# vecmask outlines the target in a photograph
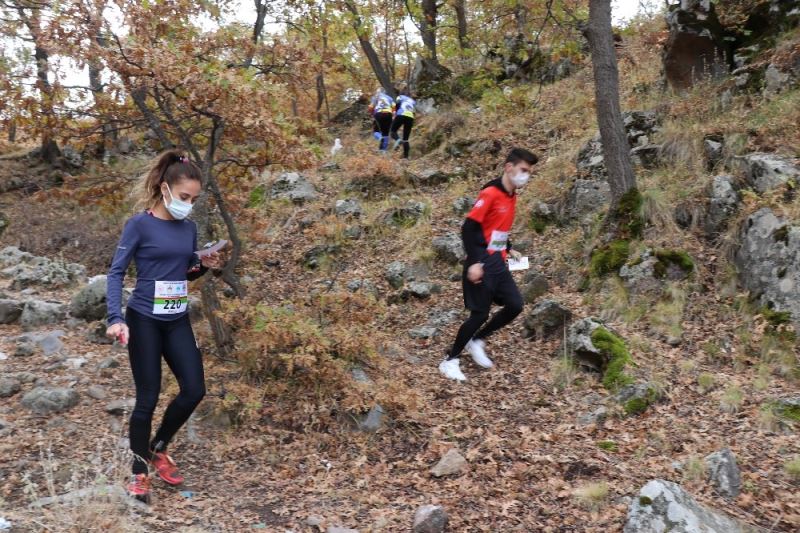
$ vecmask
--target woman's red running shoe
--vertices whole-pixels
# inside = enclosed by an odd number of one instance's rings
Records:
[[[177,466],[173,459],[165,453],[161,452],[155,452],[151,461],[151,463],[156,471],[158,476],[165,482],[171,485],[181,485],[184,481],[184,477],[179,474]]]

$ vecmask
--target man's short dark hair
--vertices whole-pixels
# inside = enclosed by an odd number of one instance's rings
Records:
[[[510,163],[515,165],[522,161],[526,162],[531,165],[535,165],[538,161],[538,157],[533,153],[523,148],[515,147],[509,153],[506,159],[505,163]]]

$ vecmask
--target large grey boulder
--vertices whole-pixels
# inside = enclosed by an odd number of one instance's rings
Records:
[[[79,395],[75,390],[68,388],[46,387],[37,387],[24,395],[21,402],[23,406],[40,415],[45,415],[65,411],[77,405],[79,401]]]
[[[790,72],[786,72],[774,64],[769,64],[765,72],[764,79],[764,95],[767,97],[775,96],[789,89],[792,83],[792,76]]]
[[[634,498],[629,510],[623,533],[755,533],[756,529],[746,525],[724,514],[699,504],[694,498],[678,485],[672,482],[657,479],[649,482],[640,490],[638,497]]]
[[[442,236],[435,237],[432,242],[434,251],[439,259],[447,263],[455,265],[464,260],[466,254],[463,245],[460,235],[453,233]]]
[[[610,203],[611,195],[609,183],[605,180],[585,179],[576,179],[567,194],[561,213],[560,218],[565,221],[570,221],[577,220],[583,222],[589,222],[598,211],[606,208]]]
[[[623,265],[620,269],[619,275],[625,286],[631,293],[652,295],[661,293],[663,283],[655,276],[655,268],[659,261],[653,254],[651,249],[646,249],[635,262]]]
[[[52,260],[45,257],[38,257],[26,252],[21,251],[15,247],[7,247],[0,252],[0,276],[11,279],[13,289],[20,290],[34,286],[40,286],[48,288],[58,288],[72,285],[85,277],[85,266],[73,263],[68,263],[58,260]]]
[[[728,73],[728,60],[731,56],[731,49],[726,31],[718,19],[711,0],[681,0],[679,4],[670,5],[667,17],[669,35],[663,51],[663,68],[667,83],[674,89],[683,90],[690,88],[697,82],[706,79],[719,79]]]
[[[67,305],[56,302],[50,302],[38,300],[28,300],[24,305],[20,320],[23,330],[30,330],[41,326],[55,324],[65,319],[66,315]]]
[[[101,320],[105,318],[106,314],[106,300],[107,278],[104,274],[94,278],[73,296],[70,306],[70,312],[71,316],[88,320]]]
[[[709,202],[704,221],[704,228],[706,235],[712,238],[716,237],[725,230],[729,218],[736,212],[740,199],[739,193],[737,192],[735,182],[733,177],[728,175],[720,175],[713,178],[709,193]]]
[[[535,340],[546,340],[555,337],[560,337],[569,323],[572,317],[571,311],[559,303],[552,300],[544,300],[536,305],[525,318],[524,323],[524,330],[523,337]]]
[[[297,204],[302,204],[306,202],[315,200],[317,197],[317,192],[313,184],[304,176],[295,172],[288,172],[278,176],[271,186],[270,195],[271,199],[281,199],[290,201]]]
[[[741,490],[741,476],[735,456],[728,447],[707,456],[705,460],[708,470],[709,477],[718,492],[726,498],[733,499],[739,495]]]
[[[534,303],[542,296],[547,293],[550,287],[546,276],[536,269],[530,269],[524,276],[521,290],[525,303]]]
[[[388,420],[388,415],[380,404],[376,404],[366,413],[355,418],[355,426],[360,431],[368,433],[373,433],[379,430],[385,426]]]
[[[443,533],[447,527],[449,519],[448,515],[442,506],[434,505],[423,505],[416,510],[413,522],[412,529],[413,533]]]
[[[23,304],[17,300],[7,299],[0,299],[0,324],[11,324],[16,322],[21,316],[23,308]]]
[[[439,185],[460,179],[463,179],[466,175],[465,170],[461,167],[455,167],[454,169],[448,170],[437,168],[432,168],[426,169],[412,176],[412,179],[414,183],[420,186],[434,186]]]
[[[796,184],[800,179],[800,168],[789,158],[772,153],[752,153],[736,158],[737,166],[743,171],[747,182],[755,191],[761,194],[782,186],[791,181]]]
[[[777,216],[770,208],[763,208],[746,218],[741,230],[741,244],[735,255],[734,260],[738,271],[740,283],[747,289],[760,305],[781,312],[789,312],[796,329],[800,327],[800,227],[791,225],[783,218]]]

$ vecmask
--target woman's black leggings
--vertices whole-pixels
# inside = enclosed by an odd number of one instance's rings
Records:
[[[147,473],[147,461],[153,451],[163,451],[180,428],[184,424],[205,395],[204,375],[201,355],[195,340],[188,314],[171,321],[158,320],[127,308],[126,321],[130,331],[130,338],[128,346],[129,358],[136,389],[136,403],[130,418],[130,444],[134,457],[133,474]],[[180,392],[168,406],[160,426],[151,443],[150,439],[153,414],[158,401],[161,385],[161,354],[180,385]]]
[[[403,136],[402,140],[403,148],[403,157],[408,159],[410,150],[409,139],[414,123],[414,118],[401,115],[397,115],[394,120],[391,127],[391,136],[396,142],[399,138],[398,131],[402,126],[403,130]]]

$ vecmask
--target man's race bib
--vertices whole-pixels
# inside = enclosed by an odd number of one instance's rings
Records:
[[[155,285],[153,314],[168,315],[182,313],[188,308],[188,281],[183,281],[156,281]]]
[[[495,231],[492,232],[489,244],[488,245],[487,250],[492,251],[502,251],[506,250],[508,241],[508,232]]]

